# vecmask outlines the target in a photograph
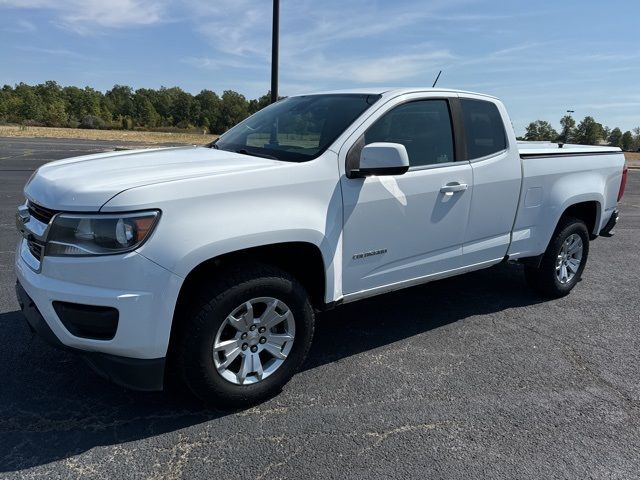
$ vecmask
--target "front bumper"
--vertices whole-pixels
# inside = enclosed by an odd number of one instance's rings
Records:
[[[119,385],[136,390],[151,391],[162,390],[163,386],[165,363],[165,358],[151,359],[139,359],[116,356],[98,352],[89,352],[69,347],[63,344],[56,336],[40,313],[37,307],[19,282],[16,282],[16,293],[19,304],[29,328],[41,338],[54,347],[80,354],[97,373]]]
[[[167,354],[174,309],[182,282],[181,278],[135,252],[115,256],[93,257],[44,257],[39,271],[35,270],[24,256],[31,255],[23,248],[25,239],[21,241],[16,254],[16,271],[19,284],[18,297],[28,323],[40,336],[55,346],[80,353],[100,373],[117,383],[132,388],[146,390],[161,390],[165,358]],[[53,302],[66,302],[83,305],[116,308],[119,314],[117,329],[113,338],[106,340],[76,336],[67,329],[56,312]]]

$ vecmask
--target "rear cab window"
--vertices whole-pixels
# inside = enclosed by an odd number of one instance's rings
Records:
[[[465,98],[461,98],[460,101],[464,125],[467,156],[469,160],[472,160],[496,154],[507,149],[507,145],[505,129],[502,118],[497,107],[494,103],[487,101]]]

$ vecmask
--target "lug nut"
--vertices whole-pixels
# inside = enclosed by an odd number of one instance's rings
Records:
[[[257,353],[258,347],[254,345],[254,346],[251,347],[251,352],[255,353],[256,351]]]
[[[263,333],[267,330],[266,329],[265,327],[260,327],[258,331],[260,332],[258,333]]]
[[[260,344],[262,344],[266,343],[267,339],[265,337],[261,337],[259,341]]]
[[[246,333],[242,333],[241,338],[242,340],[246,339],[248,334],[245,332]]]
[[[246,343],[244,343],[241,348],[242,348],[243,352],[244,351],[248,348],[248,344]]]
[[[251,331],[255,331],[257,327],[255,326],[257,325],[251,325],[250,329]]]

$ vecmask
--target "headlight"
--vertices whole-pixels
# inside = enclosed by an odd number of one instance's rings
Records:
[[[148,238],[156,224],[159,216],[159,211],[147,211],[143,212],[120,214],[60,214],[56,216],[47,237],[45,256],[76,256],[103,255],[123,253],[137,248]]]

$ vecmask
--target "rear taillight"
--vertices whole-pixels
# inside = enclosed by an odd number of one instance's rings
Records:
[[[620,201],[623,196],[625,190],[627,179],[628,171],[628,167],[625,165],[623,169],[622,177],[619,191],[617,201]]]

